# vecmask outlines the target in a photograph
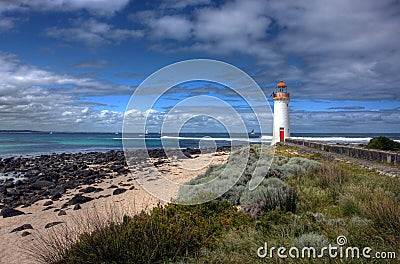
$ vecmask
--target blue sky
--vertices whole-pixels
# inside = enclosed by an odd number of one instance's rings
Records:
[[[291,94],[291,132],[400,132],[400,5],[398,1],[347,0],[277,1],[273,0],[225,1],[193,0],[182,1],[94,0],[2,0],[0,4],[0,129],[22,129],[68,131],[111,131],[120,130],[124,111],[135,88],[148,76],[164,66],[184,60],[203,58],[225,61],[241,69],[253,77],[268,97],[279,80],[285,81]],[[247,106],[227,89],[214,83],[198,82],[175,87],[159,101],[153,110],[154,120],[161,121],[166,111],[188,96],[199,95],[212,95],[227,101],[242,113],[248,127],[257,127]],[[203,129],[209,131],[219,130],[209,120],[197,119],[192,122],[192,130]],[[137,108],[135,113],[142,114],[149,110]]]

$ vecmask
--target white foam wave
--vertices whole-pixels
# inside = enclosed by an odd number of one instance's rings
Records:
[[[161,139],[158,137],[134,137],[130,138],[113,138],[113,140],[120,140],[124,139],[127,140],[125,139],[132,140],[137,140],[141,139],[139,140],[148,139]]]
[[[253,142],[259,142],[263,139],[261,138],[227,138],[209,137],[187,137],[169,136],[163,136],[160,138],[165,139],[170,139],[189,140],[196,140],[215,141],[234,141]]]
[[[364,137],[360,138],[352,137],[289,137],[292,139],[305,140],[312,141],[331,142],[368,142],[373,138],[369,137]]]
[[[272,136],[267,135],[263,135],[262,134],[261,139],[266,140],[272,140]]]

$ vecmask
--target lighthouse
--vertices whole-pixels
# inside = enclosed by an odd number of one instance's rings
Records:
[[[287,86],[281,79],[275,88],[273,93],[274,107],[274,121],[273,136],[272,143],[275,144],[279,142],[284,142],[286,138],[290,137],[290,130],[289,109],[290,93],[287,92]]]

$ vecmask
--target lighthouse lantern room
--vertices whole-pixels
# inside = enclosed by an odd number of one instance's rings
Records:
[[[273,140],[273,144],[280,142],[284,142],[286,138],[290,137],[290,130],[289,109],[290,93],[287,92],[287,86],[281,79],[275,88],[273,93],[274,107],[274,117]]]

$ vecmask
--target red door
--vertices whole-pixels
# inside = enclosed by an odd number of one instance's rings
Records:
[[[280,129],[280,141],[283,142],[284,140],[284,129],[282,126]]]

